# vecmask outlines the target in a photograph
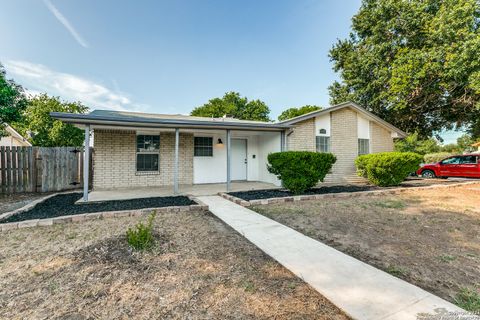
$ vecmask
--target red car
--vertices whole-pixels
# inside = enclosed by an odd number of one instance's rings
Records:
[[[427,178],[433,178],[437,177],[441,178],[454,177],[459,177],[480,178],[480,154],[468,154],[464,155],[452,156],[444,159],[439,162],[431,164],[424,164],[416,171],[417,175]]]

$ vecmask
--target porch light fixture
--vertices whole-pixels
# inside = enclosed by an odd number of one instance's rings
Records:
[[[219,139],[218,137],[217,144],[222,145],[223,145],[223,143],[220,137]]]

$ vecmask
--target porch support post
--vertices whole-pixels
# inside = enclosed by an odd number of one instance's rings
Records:
[[[281,142],[280,141],[281,145],[280,151],[286,151],[286,136],[285,131],[281,131],[281,133],[279,134],[281,134],[280,138]]]
[[[90,164],[89,166],[90,154],[90,126],[88,123],[85,127],[85,144],[84,153],[83,174],[83,199],[86,203],[88,201],[89,181],[89,170]]]
[[[227,129],[226,147],[227,153],[227,173],[226,171],[227,179],[227,191],[228,193],[231,189],[231,133],[230,129]]]
[[[174,194],[178,194],[179,192],[179,143],[179,128],[175,128],[175,145],[174,174]]]

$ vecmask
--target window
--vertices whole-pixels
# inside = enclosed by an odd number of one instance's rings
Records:
[[[213,156],[213,138],[211,137],[194,137],[194,156],[199,157],[209,157]]]
[[[358,154],[360,155],[369,154],[369,139],[360,139],[359,137],[358,142]]]
[[[330,152],[330,137],[326,136],[316,136],[316,151],[319,152]]]
[[[461,157],[460,163],[463,164],[477,164],[477,157],[475,156],[463,156],[465,157]]]
[[[326,129],[322,128],[323,129],[319,129],[319,134],[327,134],[327,133]]]
[[[452,164],[458,164],[460,163],[460,159],[462,158],[459,157],[450,157],[452,158],[448,158],[442,161],[441,160],[441,164],[445,165]]]
[[[157,135],[137,135],[136,166],[138,172],[159,171],[159,153],[160,137]]]

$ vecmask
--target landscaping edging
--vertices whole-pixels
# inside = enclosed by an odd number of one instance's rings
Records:
[[[312,195],[303,195],[272,198],[264,199],[246,200],[236,197],[224,192],[219,192],[218,195],[228,200],[245,207],[253,205],[265,205],[274,203],[291,202],[310,200],[314,200],[334,198],[348,198],[358,196],[366,196],[382,194],[395,194],[409,191],[434,189],[439,188],[453,188],[466,185],[480,184],[480,181],[469,181],[471,182],[466,182],[444,185],[440,184],[436,185],[413,187],[403,187],[381,190],[375,190],[352,192],[329,193]]]
[[[62,216],[52,218],[27,220],[18,222],[0,223],[0,231],[4,231],[23,228],[27,228],[41,226],[50,226],[56,224],[62,224],[74,222],[81,222],[90,220],[101,219],[116,217],[139,216],[150,214],[153,211],[157,213],[189,211],[193,211],[197,210],[204,211],[208,211],[208,205],[207,205],[197,198],[192,196],[186,196],[191,200],[197,204],[187,205],[189,206],[174,206],[155,208],[145,208],[133,210],[109,211]],[[32,208],[36,205],[56,195],[65,193],[56,193],[34,201],[31,203],[19,209],[0,215],[0,219],[4,219],[16,214],[19,214]]]

